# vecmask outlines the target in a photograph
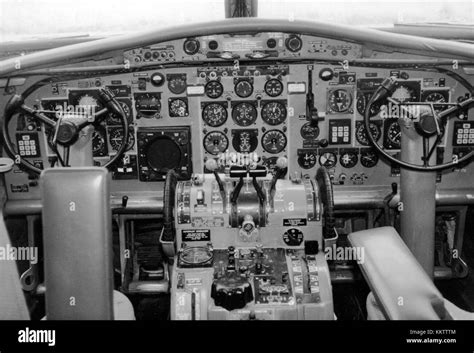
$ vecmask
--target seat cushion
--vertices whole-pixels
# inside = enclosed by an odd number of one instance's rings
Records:
[[[364,261],[359,264],[380,309],[387,319],[402,320],[436,320],[448,318],[450,316],[444,308],[444,299],[429,277],[402,240],[394,228],[390,227],[381,227],[353,233],[348,237],[353,247],[360,247],[364,255]]]
[[[128,298],[122,293],[118,291],[114,290],[113,295],[113,304],[114,316],[114,320],[135,320],[134,309],[132,304]]]

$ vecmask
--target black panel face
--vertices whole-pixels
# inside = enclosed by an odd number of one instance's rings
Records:
[[[190,129],[186,127],[171,127],[167,128],[161,128],[139,129],[137,134],[138,142],[139,170],[139,177],[141,181],[160,181],[165,179],[166,174],[170,169],[174,169],[177,173],[180,179],[188,179],[192,172],[191,145],[190,147],[191,135]]]

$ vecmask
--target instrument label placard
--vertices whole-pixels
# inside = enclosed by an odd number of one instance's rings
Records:
[[[208,229],[189,229],[187,230],[182,230],[182,240],[183,242],[202,241],[210,241],[211,239],[211,231]]]
[[[305,218],[286,218],[288,219],[283,219],[283,226],[306,226],[307,224],[307,219]]]

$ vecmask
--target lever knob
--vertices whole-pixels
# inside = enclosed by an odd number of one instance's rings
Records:
[[[213,158],[209,158],[205,163],[205,165],[206,169],[210,171],[210,172],[214,172],[218,167],[217,163]]]
[[[284,169],[288,167],[288,159],[285,157],[281,156],[277,159],[276,164],[276,166],[281,169]]]

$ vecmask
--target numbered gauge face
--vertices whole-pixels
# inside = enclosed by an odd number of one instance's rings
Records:
[[[253,152],[256,148],[258,144],[258,140],[257,136],[258,130],[233,130],[232,145],[236,152],[242,153],[249,152],[247,153]]]
[[[361,151],[361,158],[360,156],[362,166],[366,167],[367,168],[371,168],[377,165],[379,158],[376,152],[372,150],[367,150],[369,151]]]
[[[280,80],[276,79],[269,79],[265,84],[264,89],[266,94],[271,97],[275,97],[280,95],[283,91],[283,84]]]
[[[324,152],[320,155],[319,160],[320,165],[325,167],[328,168],[334,167],[336,165],[337,159],[336,154],[333,152]]]
[[[392,98],[400,102],[407,102],[416,101],[418,100],[417,93],[413,88],[400,84],[395,90],[391,96],[391,98]]]
[[[299,155],[298,159],[298,163],[302,169],[308,169],[313,168],[316,164],[317,160],[317,156],[316,152],[312,151],[307,151],[309,152],[304,152]]]
[[[206,151],[211,154],[216,155],[220,153],[224,153],[228,148],[229,142],[227,136],[223,133],[219,131],[208,132],[204,138],[203,144]]]
[[[151,93],[144,93],[140,94],[135,94],[135,106],[137,111],[138,117],[149,118],[158,118],[161,110],[161,105],[160,101],[159,96]]]
[[[358,124],[356,130],[356,138],[359,144],[366,146],[370,146],[370,142],[368,138],[367,133],[365,126],[363,122],[358,122]],[[378,141],[381,135],[381,132],[380,127],[373,123],[370,123],[369,126],[371,133],[372,136],[374,137],[375,141]]]
[[[340,156],[339,161],[342,167],[347,168],[352,168],[357,164],[358,160],[358,154],[354,151],[344,151]]]
[[[387,129],[387,139],[390,144],[392,148],[400,148],[401,135],[401,131],[400,126],[397,121],[392,121],[389,125]]]
[[[124,112],[126,116],[128,124],[129,123],[130,123],[132,119],[131,118],[132,114],[131,112],[131,108],[129,103],[121,100],[118,100],[118,101]],[[121,125],[123,124],[122,120],[118,115],[111,113],[109,113],[107,117],[106,121],[108,125]]]
[[[94,130],[92,142],[93,154],[94,157],[101,157],[107,155],[107,149],[106,136],[105,129],[101,128],[97,128]]]
[[[187,86],[186,79],[186,75],[184,74],[179,74],[175,75],[169,75],[168,78],[168,88],[172,93],[177,94],[181,94],[185,91]]]
[[[338,89],[330,92],[328,102],[329,107],[332,111],[337,112],[343,112],[347,111],[350,107],[352,103],[352,97],[350,93],[346,90],[344,89]]]
[[[267,124],[272,125],[278,125],[282,123],[286,120],[287,115],[287,111],[285,105],[280,102],[268,102],[263,105],[261,113],[262,118]]]
[[[222,104],[216,103],[211,103],[206,105],[204,109],[202,114],[204,122],[208,125],[213,127],[217,127],[222,125],[226,122],[228,115],[227,110]]]
[[[169,116],[172,117],[184,117],[189,115],[187,99],[185,98],[178,98],[174,99],[169,99]]]
[[[113,128],[109,129],[109,142],[111,146],[114,151],[118,151],[121,145],[124,138],[123,132],[123,128],[117,127],[118,128]],[[132,149],[135,143],[135,140],[133,131],[129,127],[129,132],[127,146],[125,151]]]
[[[287,143],[287,139],[284,133],[279,130],[268,130],[262,137],[261,143],[263,148],[266,152],[274,154],[282,152],[285,148]]]
[[[253,92],[253,88],[252,83],[246,80],[241,80],[236,83],[234,88],[235,92],[239,97],[244,98],[249,97]]]
[[[424,102],[435,103],[447,103],[448,98],[443,94],[439,92],[433,92],[426,94],[426,95],[423,100]],[[433,104],[435,111],[439,113],[441,111],[447,108],[445,107],[447,106]]]
[[[303,139],[315,139],[319,136],[320,130],[318,126],[310,126],[312,125],[308,122],[303,125],[300,130],[300,133]]]
[[[232,117],[235,123],[240,126],[248,126],[252,124],[256,121],[257,117],[257,111],[254,105],[246,102],[242,102],[234,106],[232,113]]]
[[[365,94],[360,94],[357,99],[356,106],[358,113],[363,116],[365,115],[365,110],[368,103],[372,95],[372,93],[363,93]],[[371,105],[370,113],[370,117],[372,117],[376,115],[380,112],[380,110],[382,103],[379,101]]]
[[[205,92],[208,97],[214,99],[219,98],[223,93],[223,87],[221,83],[217,81],[211,81],[207,83],[205,87]]]
[[[446,97],[442,94],[439,92],[433,92],[428,94],[427,94],[424,99],[425,102],[440,103],[446,103]]]

